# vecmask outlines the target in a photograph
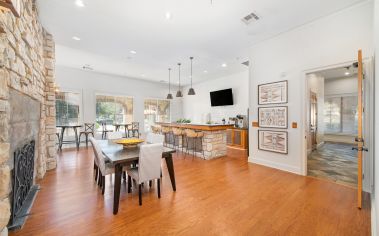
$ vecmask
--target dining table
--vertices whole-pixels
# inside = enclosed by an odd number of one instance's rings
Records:
[[[68,124],[66,125],[56,125],[56,128],[60,128],[61,130],[59,138],[59,148],[60,152],[62,149],[62,145],[65,144],[75,143],[76,145],[77,150],[79,150],[79,145],[80,145],[78,136],[78,132],[77,129],[82,127],[83,126],[78,124],[70,125],[72,124]],[[68,129],[73,129],[74,131],[75,136],[75,140],[73,141],[65,141],[64,138],[64,132]]]
[[[122,173],[123,171],[123,166],[129,165],[139,160],[140,148],[144,143],[139,144],[133,147],[123,147],[123,145],[117,144],[111,140],[98,140],[101,149],[105,157],[108,161],[114,165],[115,171],[114,190],[113,213],[115,216],[118,212],[119,206],[120,193]],[[163,147],[162,158],[165,160],[169,175],[173,191],[176,191],[176,187],[175,174],[172,154],[176,152],[176,150],[167,147]]]

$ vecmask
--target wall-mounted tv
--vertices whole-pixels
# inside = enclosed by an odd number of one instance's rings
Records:
[[[211,106],[221,106],[234,105],[233,100],[233,95],[231,87],[230,89],[215,91],[210,92]]]

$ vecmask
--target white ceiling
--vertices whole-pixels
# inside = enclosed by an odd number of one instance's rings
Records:
[[[194,55],[194,81],[199,82],[238,72],[248,68],[240,64],[248,59],[248,48],[253,44],[321,17],[358,3],[365,0],[224,0],[204,0],[83,0],[85,7],[81,8],[75,5],[75,0],[38,0],[38,6],[42,23],[46,29],[54,35],[57,44],[56,55],[58,65],[80,68],[88,64],[99,72],[156,81],[167,80],[168,76],[167,67],[173,67],[173,73],[172,80],[177,81],[178,74],[176,62],[182,62],[182,80],[184,84],[189,84],[189,57]],[[245,16],[254,11],[261,19],[247,26],[240,20]],[[173,14],[170,20],[166,19],[166,12]],[[80,41],[72,40],[73,35],[79,37]],[[131,50],[136,50],[137,54],[130,54]],[[227,63],[228,67],[221,67],[223,63]]]
[[[345,78],[354,77],[358,75],[358,68],[352,65],[350,66],[343,67],[337,68],[329,69],[316,72],[315,74],[316,74],[320,75],[326,79],[336,79]]]

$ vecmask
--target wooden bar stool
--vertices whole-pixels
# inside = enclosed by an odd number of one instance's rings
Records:
[[[204,156],[204,154],[203,141],[204,133],[201,131],[196,131],[197,136],[195,140],[196,141],[200,141],[200,145],[203,158],[204,159],[205,159]],[[197,142],[195,145],[195,152],[197,149]]]
[[[185,133],[186,147],[186,153],[189,154],[191,149],[193,152],[193,157],[195,157],[196,145],[196,140],[198,135],[196,131],[195,133],[195,130],[189,129],[185,129]]]
[[[172,131],[174,140],[173,141],[173,146],[174,148],[179,150],[180,146],[180,138],[182,141],[182,153],[183,151],[183,141],[184,133],[182,129],[178,128],[173,128]]]
[[[170,127],[162,127],[162,130],[161,131],[165,138],[164,143],[165,146],[170,146],[168,145],[172,144],[172,138],[171,140],[172,131]]]

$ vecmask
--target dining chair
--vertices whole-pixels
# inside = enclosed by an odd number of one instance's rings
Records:
[[[114,131],[112,130],[107,129],[107,123],[104,121],[101,122],[102,130],[102,139],[107,139],[108,133],[110,133]]]
[[[96,160],[95,163],[97,162],[98,169],[98,173],[96,175],[98,178],[98,184],[102,189],[102,193],[104,196],[106,182],[105,179],[105,175],[109,175],[114,173],[115,168],[113,164],[109,162],[106,162],[106,159],[99,145],[97,140],[96,140],[92,137],[89,138],[89,139],[91,143],[94,150]],[[124,179],[125,179],[127,167],[123,167],[123,171]]]
[[[131,191],[131,179],[133,179],[138,183],[139,199],[139,205],[142,205],[142,183],[149,181],[157,180],[158,199],[161,195],[160,192],[161,170],[161,162],[163,150],[163,143],[157,143],[155,144],[145,144],[140,146],[140,150],[138,167],[127,169],[128,179],[128,193],[132,192]]]
[[[94,156],[94,163],[95,179],[96,183],[98,179],[98,176],[100,176],[99,173],[100,172],[99,169],[97,153],[94,147],[94,142],[97,141],[92,137],[91,136],[89,140],[93,148]],[[93,138],[93,140],[91,139]],[[94,139],[95,141],[93,141]]]
[[[111,132],[113,133],[109,133],[107,137],[108,140],[120,139],[123,138],[123,132]]]
[[[95,124],[93,123],[84,123],[84,131],[80,131],[79,138],[79,144],[81,141],[81,136],[84,135],[85,135],[86,148],[87,146],[88,148],[88,137],[91,133],[92,137],[94,137],[95,128]]]
[[[140,135],[139,130],[139,122],[132,122],[132,123],[131,127],[132,126],[129,130],[128,128],[128,136],[131,137],[136,137],[136,133],[137,135],[138,139]],[[130,136],[130,131],[133,134],[131,135]]]
[[[147,133],[146,138],[146,142],[151,144],[156,143],[162,143],[163,145],[165,137],[165,136],[160,134],[152,133]]]

